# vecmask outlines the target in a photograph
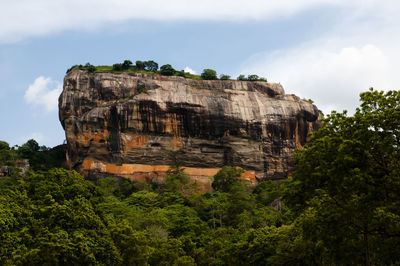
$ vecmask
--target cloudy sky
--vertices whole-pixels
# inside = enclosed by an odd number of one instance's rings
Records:
[[[358,94],[370,87],[385,90],[400,88],[400,76],[397,72],[400,68],[400,2],[395,0],[201,0],[36,0],[0,1],[0,140],[19,145],[34,137],[41,145],[54,146],[63,142],[65,136],[58,120],[57,99],[62,90],[62,83],[65,72],[72,65],[90,63],[97,65],[109,65],[126,60],[154,60],[161,65],[169,63],[177,69],[191,69],[200,74],[204,68],[211,68],[234,77],[240,74],[257,74],[265,77],[272,82],[280,82],[288,93],[294,93],[304,98],[310,98],[326,113],[332,110],[354,110],[358,104]]]

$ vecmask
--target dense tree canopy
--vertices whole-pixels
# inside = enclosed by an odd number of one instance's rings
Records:
[[[379,92],[372,89],[361,94],[361,107],[357,109],[353,116],[347,116],[346,112],[342,113],[334,112],[328,116],[323,127],[313,136],[311,146],[297,152],[295,157],[298,168],[286,189],[286,198],[289,205],[304,217],[306,226],[313,230],[307,231],[307,237],[316,241],[320,241],[325,248],[325,258],[330,258],[334,263],[344,264],[349,261],[353,261],[357,264],[375,264],[388,265],[400,260],[399,251],[390,247],[400,246],[400,98],[400,91]]]
[[[167,64],[160,67],[160,74],[163,75],[170,76],[174,75],[176,71],[170,64]]]
[[[124,60],[124,62],[122,64],[122,69],[125,70],[129,69],[132,64],[132,61],[128,60]]]
[[[148,61],[145,61],[144,64],[144,68],[146,71],[155,72],[158,70],[158,63],[157,63],[152,60]]]
[[[295,153],[297,169],[292,178],[282,183],[262,180],[255,187],[240,178],[243,169],[225,166],[213,178],[214,192],[199,194],[180,163],[173,165],[167,173],[164,183],[133,182],[129,180],[111,177],[101,178],[94,184],[73,171],[55,168],[48,170],[53,165],[50,161],[52,150],[31,140],[21,146],[10,147],[8,143],[0,140],[0,167],[15,168],[15,159],[26,158],[38,168],[23,175],[16,171],[9,171],[9,177],[0,177],[0,265],[363,265],[397,265],[400,259],[400,187],[400,91],[379,92],[371,90],[361,94],[361,105],[352,116],[334,112],[325,119],[323,127],[313,135],[309,144]]]
[[[201,77],[205,80],[216,80],[217,78],[217,74],[215,70],[209,69],[204,69],[202,73],[201,72]]]

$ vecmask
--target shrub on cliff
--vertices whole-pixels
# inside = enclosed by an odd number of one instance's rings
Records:
[[[228,80],[232,77],[230,75],[222,74],[220,76],[220,80]]]
[[[247,81],[248,80],[245,75],[241,74],[237,77],[237,80],[242,81]]]
[[[87,63],[86,63],[84,67],[85,67],[86,70],[90,73],[92,73],[96,71],[96,68],[93,64],[92,66],[89,62]]]
[[[136,68],[139,70],[144,70],[145,69],[145,65],[143,61],[137,60],[136,63]]]
[[[129,60],[125,60],[122,64],[122,69],[125,70],[129,69],[129,68],[132,64],[133,63]]]
[[[229,192],[232,188],[236,184],[241,182],[240,176],[245,171],[241,168],[232,167],[228,166],[224,166],[214,177],[214,181],[212,183],[212,187],[216,190],[223,192]]]
[[[113,64],[112,69],[114,71],[122,71],[123,69],[123,68],[122,64],[118,63],[117,64]]]
[[[152,72],[156,72],[158,69],[158,63],[155,62],[151,60],[147,61],[142,62],[144,63],[144,70]]]
[[[242,81],[262,81],[267,82],[267,79],[263,77],[259,77],[258,75],[254,74],[249,75],[246,77],[245,75],[241,74],[237,77],[237,80]]]
[[[170,76],[174,75],[176,71],[170,64],[167,64],[160,67],[160,73],[161,75]]]
[[[255,74],[251,74],[253,75],[248,75],[247,80],[250,81],[258,81],[259,80],[259,76]]]
[[[1,141],[0,142],[0,166],[6,165],[11,166],[15,164],[14,161],[16,160],[17,156],[17,155],[16,151],[12,148],[11,149],[9,145],[7,142]]]
[[[217,75],[215,70],[209,69],[204,69],[201,75],[201,77],[205,80],[215,80],[217,79]]]
[[[67,68],[66,74],[67,74],[74,69],[78,67],[78,65],[75,65],[71,66],[68,70]]]

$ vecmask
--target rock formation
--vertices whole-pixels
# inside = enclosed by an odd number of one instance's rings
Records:
[[[73,70],[65,76],[63,91],[59,99],[59,117],[66,134],[67,144],[67,159],[70,167],[79,171],[89,178],[107,176],[119,176],[136,180],[161,181],[167,169],[177,161],[181,161],[192,178],[204,191],[210,189],[210,178],[224,165],[238,166],[246,170],[242,177],[254,181],[258,179],[285,179],[294,168],[292,152],[306,143],[307,135],[318,127],[318,108],[294,95],[286,95],[281,85],[264,82],[228,81],[216,80],[212,81],[187,79],[175,76],[170,77],[147,73],[122,74],[108,73],[89,73],[83,70]]]
[[[18,169],[19,173],[19,174],[24,175],[30,168],[29,160],[27,159],[18,159],[14,161],[15,167],[11,167],[6,165],[1,166],[0,169],[0,177],[6,177],[11,176],[16,170],[14,169]]]

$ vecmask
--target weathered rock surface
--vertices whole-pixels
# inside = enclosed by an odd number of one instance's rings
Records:
[[[27,159],[18,159],[14,161],[15,165],[15,168],[14,167],[10,167],[5,165],[0,167],[0,177],[7,177],[12,175],[16,167],[18,170],[20,175],[25,175],[26,171],[28,171],[30,168],[29,160]]]
[[[293,169],[292,151],[306,142],[307,134],[318,127],[318,108],[294,95],[286,95],[281,85],[264,82],[222,81],[198,81],[175,76],[171,77],[143,73],[131,74],[96,73],[90,74],[81,70],[73,70],[67,74],[64,80],[64,88],[59,100],[59,117],[66,134],[67,144],[67,159],[71,168],[76,169],[88,177],[98,177],[110,175],[121,176],[137,180],[147,180],[160,181],[168,167],[177,161],[182,161],[187,171],[203,190],[210,189],[210,179],[223,165],[231,165],[244,168],[246,172],[243,177],[250,180],[261,179],[284,179]]]

